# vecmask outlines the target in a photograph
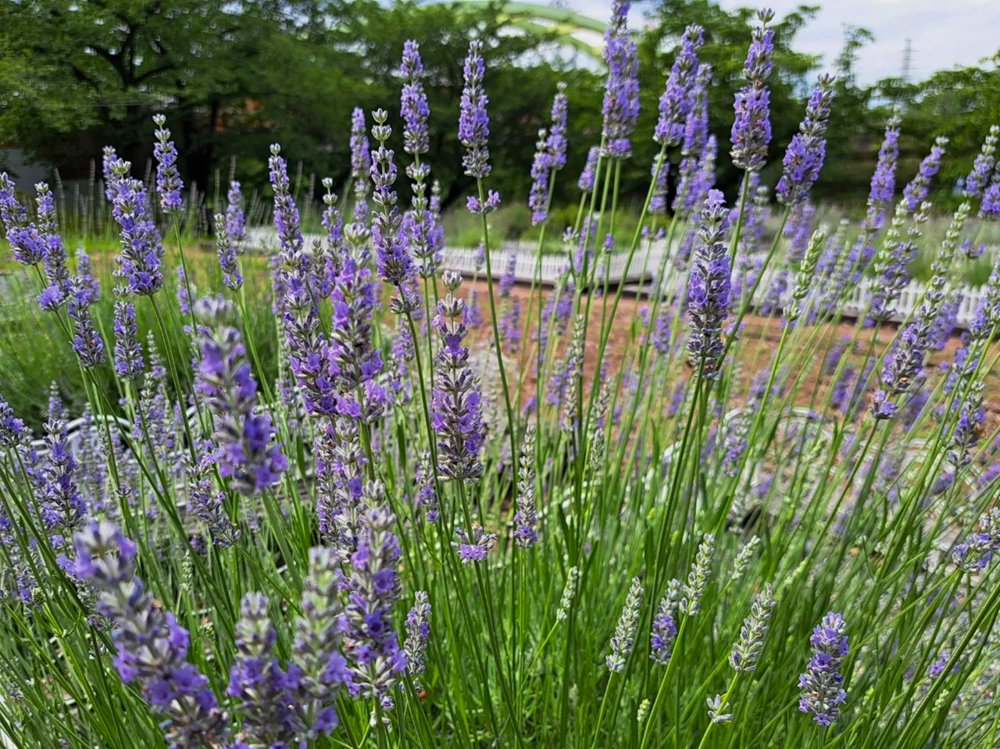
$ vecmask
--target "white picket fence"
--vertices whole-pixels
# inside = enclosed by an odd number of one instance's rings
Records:
[[[612,255],[607,281],[612,284],[626,284],[626,290],[647,294],[657,292],[644,285],[652,280],[667,249],[663,240],[639,248],[626,272],[627,254]],[[529,283],[536,274],[536,245],[530,242],[505,242],[491,251],[491,272],[495,277],[505,271],[510,253],[516,254],[515,280]],[[478,274],[481,279],[486,271],[477,263],[478,249],[446,247],[443,252],[443,266],[470,276]],[[908,318],[921,302],[927,285],[918,281],[911,281],[892,304],[891,320],[898,322]],[[962,295],[955,325],[961,330],[971,327],[984,290],[963,285],[956,290]],[[855,317],[866,314],[872,297],[870,278],[863,278],[842,306],[842,314],[846,317]],[[542,255],[539,277],[542,284],[551,285],[557,283],[566,269],[567,261],[563,255]],[[261,251],[272,252],[277,248],[277,237],[274,229],[260,228],[248,231],[248,245]],[[767,269],[752,300],[757,306],[763,302],[776,270]],[[682,290],[687,277],[676,275],[659,289],[665,297],[673,297]],[[780,296],[781,306],[791,301],[791,282]],[[310,248],[314,240],[321,240],[320,235],[306,235],[304,244]],[[603,265],[598,268],[603,273]]]

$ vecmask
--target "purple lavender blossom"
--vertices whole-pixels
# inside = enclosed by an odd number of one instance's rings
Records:
[[[556,171],[564,167],[566,163],[566,155],[568,143],[567,138],[567,120],[568,100],[566,94],[566,84],[561,81],[557,85],[557,92],[554,97],[551,112],[551,121],[546,142],[546,146],[551,158],[550,170]]]
[[[604,90],[602,135],[603,139],[603,156],[611,158],[627,158],[631,153],[631,143],[630,138],[635,126],[639,111],[638,56],[635,42],[628,36],[627,19],[630,6],[630,0],[613,0],[611,21],[605,31],[603,57],[608,69]]]
[[[386,394],[377,380],[383,366],[379,349],[373,345],[372,323],[375,306],[375,290],[365,258],[364,238],[368,232],[359,223],[347,226],[346,234],[348,245],[331,295],[332,311],[329,343],[322,355],[323,360],[317,385],[324,389],[336,390],[336,409],[338,413],[370,423],[382,415]],[[308,368],[316,363],[295,358],[293,362],[293,369],[303,382],[308,384]]]
[[[991,175],[995,164],[995,155],[998,139],[1000,135],[1000,125],[992,125],[988,133],[968,175],[965,180],[964,193],[966,198],[978,197],[989,184]]]
[[[540,129],[538,135],[536,149],[531,168],[532,183],[529,192],[528,205],[532,213],[531,221],[534,226],[546,220],[548,214],[549,192],[549,180],[553,165],[553,157],[548,147],[545,129]]]
[[[425,670],[425,655],[430,631],[429,622],[431,614],[431,606],[426,592],[417,590],[414,595],[414,605],[408,613],[405,623],[407,637],[404,643],[404,648],[407,660],[407,670],[413,680],[414,688],[420,690],[420,676]]]
[[[459,540],[450,544],[456,551],[460,560],[464,563],[473,562],[482,562],[495,544],[497,538],[495,534],[485,532],[477,522],[472,523],[471,533],[466,533],[462,528],[456,528],[455,533]]]
[[[424,512],[426,522],[433,523],[437,521],[438,515],[438,500],[435,482],[435,475],[429,450],[424,450],[418,458],[415,480],[417,487],[416,503]]]
[[[257,403],[256,385],[247,362],[240,332],[226,323],[232,312],[232,305],[219,298],[205,297],[195,304],[195,313],[201,324],[199,331],[201,358],[198,368],[198,386],[215,418],[216,438],[219,445],[216,457],[220,475],[231,479],[234,490],[250,497],[276,483],[287,466],[287,462],[278,445],[273,442],[274,431],[269,414],[254,414]]]
[[[351,175],[353,180],[355,204],[354,209],[354,221],[362,222],[366,220],[368,215],[368,208],[367,199],[369,187],[369,176],[371,169],[370,149],[364,112],[361,108],[353,108],[350,141],[351,167]]]
[[[686,125],[694,105],[694,83],[699,67],[697,53],[703,42],[703,29],[696,25],[691,25],[686,28],[682,38],[681,48],[675,58],[665,84],[665,89],[659,100],[659,115],[652,139],[666,148],[679,144],[684,136]]]
[[[154,154],[157,161],[156,189],[160,197],[161,208],[168,213],[179,209],[182,205],[181,192],[183,185],[177,166],[177,150],[174,142],[170,140],[170,130],[165,127],[166,117],[162,114],[157,114],[152,118],[157,127],[155,134]]]
[[[481,417],[481,399],[477,384],[469,364],[469,350],[461,344],[467,332],[465,302],[453,295],[461,282],[461,276],[456,273],[447,272],[444,279],[449,293],[439,302],[434,322],[441,340],[441,346],[437,353],[437,367],[432,394],[431,415],[432,425],[438,435],[438,471],[449,479],[462,480],[477,478],[482,472],[479,453],[485,435]]]
[[[914,213],[927,196],[933,176],[937,174],[948,141],[947,137],[938,137],[929,154],[920,163],[917,174],[904,189],[903,195],[908,211]]]
[[[309,550],[309,576],[305,579],[301,602],[301,613],[295,621],[295,636],[288,671],[289,691],[294,694],[301,718],[301,728],[297,739],[302,742],[331,732],[338,723],[334,705],[339,686],[351,686],[350,673],[347,668],[346,661],[339,651],[341,635],[346,623],[338,592],[339,585],[342,575],[335,550],[328,547],[314,547]]]
[[[430,113],[426,95],[421,80],[424,75],[424,70],[417,43],[408,39],[404,44],[401,73],[405,81],[401,97],[401,116],[405,123],[404,130],[404,151],[413,155],[426,153],[429,147],[429,141],[427,121]]]
[[[35,224],[29,221],[27,212],[22,204],[17,200],[14,183],[5,171],[0,176],[0,218],[4,225],[7,240],[17,261],[25,265],[36,265],[45,260],[47,250],[46,245]]]
[[[582,192],[588,192],[593,191],[595,185],[596,173],[600,157],[600,147],[594,146],[589,149],[587,158],[584,169],[581,174],[578,181],[578,186]]]
[[[227,195],[227,205],[225,214],[226,222],[226,228],[230,240],[234,245],[238,253],[242,252],[241,244],[246,236],[246,223],[241,186],[238,181],[232,180]]]
[[[670,163],[659,151],[654,157],[651,167],[650,174],[654,181],[649,204],[649,212],[654,215],[664,215],[667,211],[668,177],[670,169]]]
[[[185,471],[187,480],[188,493],[196,513],[209,532],[213,545],[223,548],[229,548],[240,537],[241,531],[230,519],[224,507],[225,493],[213,491],[211,477],[215,469],[214,449],[210,440],[204,440],[198,446],[197,452],[201,457],[196,460],[189,457]]]
[[[730,285],[730,272],[728,250],[723,240],[726,232],[726,212],[721,191],[711,191],[701,214],[702,226],[699,233],[688,283],[688,305],[692,328],[687,346],[691,363],[707,375],[714,373],[718,368],[723,351],[722,329],[729,305]]]
[[[289,707],[291,695],[287,693],[285,676],[272,652],[276,637],[275,629],[268,615],[267,600],[260,592],[250,592],[241,600],[241,615],[235,627],[236,657],[231,668],[227,693],[237,701],[237,708],[242,716],[240,732],[237,736],[238,746],[259,747],[290,746],[295,736],[293,717]]]
[[[204,677],[195,666],[185,660],[189,644],[188,631],[178,625],[172,613],[164,612],[136,575],[135,544],[125,538],[113,523],[92,521],[85,529],[74,536],[76,551],[75,569],[77,576],[90,582],[99,591],[97,610],[112,624],[112,638],[116,646],[115,665],[123,682],[139,681],[144,696],[164,719],[161,725],[171,746],[183,749],[227,744],[227,717],[217,706],[216,697]]]
[[[237,291],[241,288],[243,280],[239,268],[237,257],[237,241],[230,232],[230,222],[226,215],[219,213],[214,216],[216,239],[216,246],[220,267],[223,273],[223,282],[230,290]]]
[[[981,516],[979,520],[979,530],[971,534],[952,549],[952,561],[966,571],[973,572],[984,570],[988,566],[994,552],[1000,551],[1000,509],[994,508]]]
[[[731,130],[732,158],[735,166],[750,171],[760,171],[766,162],[767,151],[771,138],[771,128],[769,118],[769,95],[765,83],[771,72],[774,41],[774,32],[768,25],[774,14],[768,9],[763,9],[756,14],[760,23],[754,30],[752,40],[744,66],[744,77],[748,83],[735,95],[735,119]]]
[[[349,554],[349,567],[345,569],[347,597],[345,613],[347,627],[344,640],[345,652],[351,665],[353,685],[363,697],[378,699],[382,709],[391,709],[393,705],[390,694],[395,678],[406,666],[406,654],[399,646],[398,638],[392,626],[392,607],[402,591],[397,570],[400,553],[399,542],[393,530],[395,519],[385,503],[385,491],[380,484],[371,481],[363,491],[364,506],[360,514],[356,548]]]
[[[947,462],[956,468],[964,467],[971,461],[970,452],[978,443],[984,432],[985,410],[983,406],[983,393],[984,385],[980,380],[973,384],[960,407],[959,416],[952,433],[950,448],[947,454]]]
[[[13,449],[21,445],[25,435],[25,429],[23,420],[15,416],[13,410],[5,399],[0,395],[0,449],[5,450]]]
[[[831,76],[822,75],[807,104],[805,117],[800,125],[799,132],[794,135],[783,160],[783,173],[775,191],[776,198],[784,204],[793,206],[805,201],[813,184],[816,182],[825,157],[825,135],[830,114],[833,93]]]
[[[675,619],[676,609],[680,594],[680,582],[672,579],[668,584],[667,589],[660,601],[657,612],[652,621],[650,640],[650,659],[660,665],[665,665],[669,662],[672,652],[673,641],[677,634],[677,629]]]
[[[109,165],[110,170],[117,178],[113,186],[113,215],[120,227],[120,253],[116,259],[118,267],[113,274],[127,286],[131,295],[142,296],[152,295],[162,287],[163,278],[160,266],[163,250],[160,236],[152,220],[152,214],[145,188],[139,180],[129,177],[130,163],[119,159]]]
[[[105,361],[104,343],[94,325],[90,309],[94,300],[92,288],[86,279],[77,277],[72,282],[67,307],[67,313],[72,324],[72,346],[79,358],[81,365],[87,370]]]
[[[829,726],[840,718],[840,706],[846,699],[846,692],[842,687],[843,677],[840,673],[841,664],[848,651],[848,640],[845,634],[846,624],[840,614],[829,612],[816,627],[810,639],[813,653],[806,670],[799,678],[799,686],[803,691],[800,697],[799,710],[811,714],[818,725]]]
[[[372,240],[375,248],[378,271],[384,282],[398,291],[390,308],[398,314],[415,309],[420,303],[405,287],[416,271],[408,250],[406,234],[402,229],[402,218],[396,205],[398,197],[393,186],[397,176],[397,169],[393,160],[394,153],[386,147],[386,142],[391,134],[391,129],[386,123],[388,115],[383,109],[372,112],[375,123],[372,129],[373,136],[379,145],[372,158],[371,174],[374,187],[373,202],[382,209],[376,213],[372,221]]]
[[[138,339],[138,329],[134,304],[130,301],[118,298],[114,303],[114,332],[115,336],[114,357],[115,372],[121,377],[132,380],[136,379],[142,374],[144,365],[142,356],[142,352]]]
[[[45,247],[44,267],[48,286],[38,298],[41,308],[51,310],[65,302],[71,292],[71,281],[67,265],[66,253],[58,229],[53,194],[46,183],[36,184],[37,228],[39,236]]]
[[[485,67],[482,55],[483,43],[474,39],[470,44],[464,67],[464,87],[462,92],[458,134],[459,139],[466,150],[463,160],[464,174],[480,180],[490,174],[488,142],[489,134],[489,117],[486,109],[488,101],[483,85]]]

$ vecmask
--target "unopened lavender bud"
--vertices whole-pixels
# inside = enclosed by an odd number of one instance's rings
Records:
[[[734,645],[729,660],[731,667],[738,672],[749,673],[755,670],[762,650],[769,623],[770,617],[775,603],[771,584],[767,583],[762,592],[756,595],[752,604],[750,615],[744,619],[737,642]]]
[[[679,608],[680,612],[688,616],[696,615],[701,609],[700,603],[709,581],[714,553],[715,535],[707,532],[698,548],[695,560],[683,589],[684,596],[681,600]]]
[[[639,618],[642,599],[642,585],[639,577],[633,577],[619,620],[610,643],[611,652],[606,658],[606,665],[611,672],[620,672],[624,669],[627,658],[633,648]]]
[[[740,580],[746,572],[757,549],[762,541],[755,534],[747,543],[743,545],[738,553],[734,563],[734,568],[730,578],[734,583]]]
[[[579,575],[579,568],[575,566],[567,569],[567,576],[559,606],[556,613],[556,619],[559,621],[565,620],[568,615],[570,607],[575,597]]]

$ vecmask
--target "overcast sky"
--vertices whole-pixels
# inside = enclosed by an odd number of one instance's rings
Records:
[[[907,38],[912,39],[911,77],[918,80],[939,69],[978,63],[981,58],[993,55],[1000,47],[1000,0],[813,0],[810,4],[822,6],[815,18],[798,35],[796,47],[804,51],[823,55],[824,64],[830,65],[841,47],[844,23],[862,26],[873,32],[876,40],[861,52],[858,63],[858,76],[861,81],[868,82],[900,73]],[[601,20],[609,14],[611,0],[563,0],[567,6]],[[799,0],[762,0],[780,16],[801,4]],[[752,1],[721,0],[721,5],[729,9],[743,6],[756,7]],[[640,14],[643,4],[635,3]]]

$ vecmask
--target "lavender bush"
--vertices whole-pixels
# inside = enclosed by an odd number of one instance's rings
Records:
[[[1000,516],[994,504],[1000,479],[995,393],[1000,297],[999,261],[969,330],[956,337],[959,250],[975,255],[1000,190],[991,128],[942,243],[930,247],[923,237],[946,141],[930,144],[915,180],[896,192],[898,122],[888,123],[865,216],[859,226],[820,227],[809,197],[826,155],[826,123],[837,104],[830,79],[819,79],[773,186],[763,177],[771,138],[768,86],[775,40],[771,11],[759,13],[734,110],[730,157],[744,175],[739,194],[726,199],[715,187],[715,163],[725,152],[707,130],[712,70],[698,58],[707,31],[691,26],[664,84],[654,132],[638,126],[638,54],[625,0],[616,0],[605,40],[606,82],[599,144],[565,142],[574,105],[558,87],[531,166],[530,214],[540,233],[533,276],[519,279],[517,256],[499,254],[488,217],[502,199],[490,186],[489,49],[470,43],[456,134],[466,150],[460,166],[476,183],[466,205],[480,223],[485,284],[448,269],[419,44],[408,42],[400,65],[400,102],[372,112],[356,109],[348,129],[353,177],[343,201],[323,179],[322,238],[308,240],[280,145],[269,152],[276,251],[266,300],[246,296],[268,279],[252,261],[247,204],[236,180],[214,211],[214,253],[195,261],[176,229],[189,201],[164,116],[155,118],[156,178],[147,186],[110,147],[104,154],[106,196],[120,237],[112,288],[99,289],[86,252],[69,261],[47,185],[38,185],[35,205],[0,174],[0,215],[12,260],[26,267],[37,285],[27,302],[56,332],[43,345],[69,351],[79,365],[59,374],[86,393],[85,412],[71,415],[54,393],[43,435],[30,434],[15,402],[0,401],[0,730],[5,747],[281,749],[312,747],[1000,747],[996,702],[1000,673]],[[554,288],[540,287],[543,244],[556,180],[579,186],[578,221],[563,237],[566,265]],[[640,137],[660,145],[633,237],[620,241],[619,172]],[[888,327],[917,250],[929,254],[932,274],[912,315]],[[612,255],[656,277],[633,303],[610,277]],[[875,288],[869,310],[848,315],[847,300],[869,281]],[[589,154],[584,175],[563,175],[568,147]],[[261,366],[261,350],[279,348],[277,378]],[[95,310],[103,292],[115,312],[109,325]],[[409,204],[396,191],[400,173],[413,184]],[[630,303],[637,310],[628,335],[619,335]],[[388,147],[394,130],[404,138],[402,154]],[[140,319],[157,333],[144,341]]]

